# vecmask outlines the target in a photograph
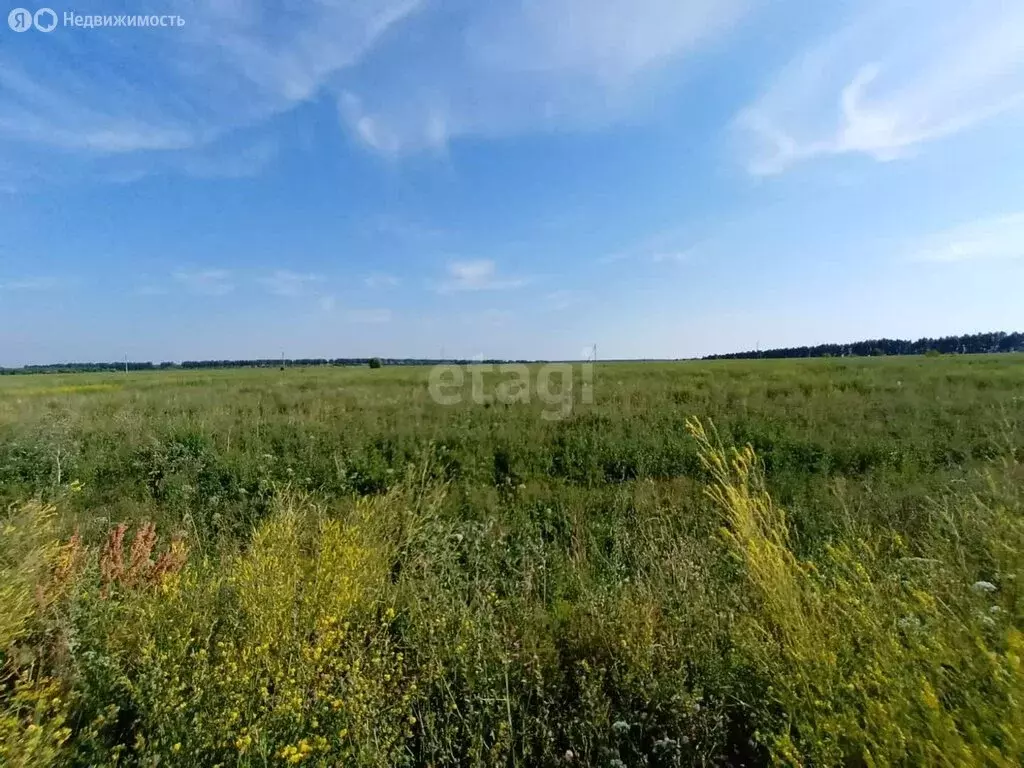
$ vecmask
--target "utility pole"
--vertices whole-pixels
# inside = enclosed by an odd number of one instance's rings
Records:
[[[125,354],[124,359],[124,367],[126,375],[129,371],[128,366],[128,358],[127,354]]]

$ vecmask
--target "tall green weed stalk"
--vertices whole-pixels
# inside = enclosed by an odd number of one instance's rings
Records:
[[[1019,629],[1018,581],[1021,573],[1021,496],[1018,489],[988,502],[977,496],[957,500],[969,513],[957,513],[962,536],[980,537],[979,551],[954,554],[947,542],[937,539],[920,542],[913,554],[897,534],[881,530],[865,538],[843,536],[828,545],[819,562],[800,560],[793,553],[786,516],[766,490],[763,470],[751,447],[727,450],[700,421],[691,420],[687,426],[699,445],[701,461],[711,480],[705,491],[724,516],[723,540],[739,562],[754,599],[750,613],[741,619],[737,641],[759,674],[760,696],[752,705],[762,739],[778,762],[801,765],[869,764],[1019,765],[1024,756],[1024,639]],[[980,569],[1000,563],[996,582],[986,580]]]

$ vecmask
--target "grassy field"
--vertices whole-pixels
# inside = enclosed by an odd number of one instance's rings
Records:
[[[593,403],[580,402],[578,380],[569,416],[550,420],[545,402],[477,405],[468,395],[449,407],[431,399],[426,368],[280,369],[0,377],[0,501],[6,510],[0,542],[0,763],[16,765],[525,765],[858,764],[1018,765],[1024,757],[1024,356],[980,356],[598,365],[593,377]]]

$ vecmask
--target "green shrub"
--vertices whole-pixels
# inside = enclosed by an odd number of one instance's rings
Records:
[[[0,764],[23,766],[47,766],[55,763],[72,731],[67,727],[68,705],[61,682],[49,676],[46,661],[51,649],[50,637],[58,630],[52,625],[51,608],[61,598],[76,550],[75,546],[60,548],[55,532],[54,509],[36,503],[10,509],[0,520],[0,676]]]

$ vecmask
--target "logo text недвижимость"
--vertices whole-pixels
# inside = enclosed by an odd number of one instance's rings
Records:
[[[31,29],[46,33],[52,32],[59,26],[87,29],[95,28],[176,28],[185,26],[185,19],[177,14],[154,15],[138,14],[119,15],[103,14],[78,14],[73,11],[66,11],[61,14],[50,8],[43,8],[33,11],[23,8],[15,8],[8,13],[8,25],[14,32],[25,32]]]

